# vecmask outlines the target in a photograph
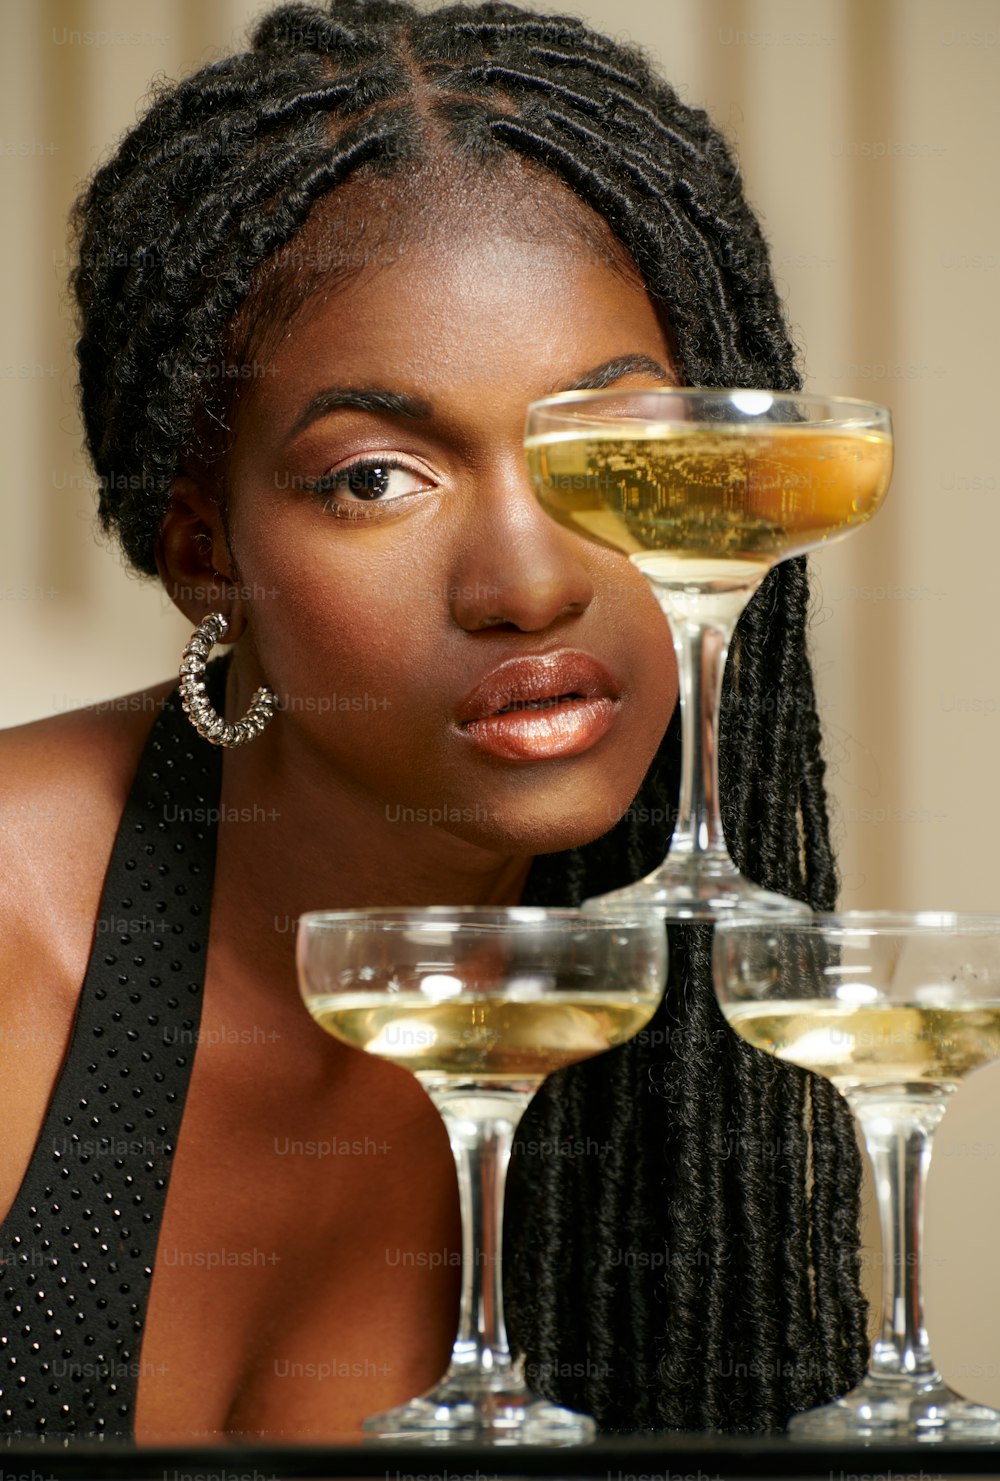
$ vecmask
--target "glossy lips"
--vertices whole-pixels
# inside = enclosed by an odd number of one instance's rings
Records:
[[[595,658],[580,652],[565,650],[556,653],[510,659],[489,673],[461,703],[457,716],[462,733],[482,750],[503,760],[535,761],[576,756],[594,746],[613,724],[622,687]]]

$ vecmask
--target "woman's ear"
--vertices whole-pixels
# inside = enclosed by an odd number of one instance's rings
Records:
[[[156,565],[166,592],[177,607],[196,627],[209,612],[220,612],[228,618],[230,626],[223,641],[229,643],[237,641],[246,624],[237,576],[229,549],[222,512],[217,497],[198,481],[186,475],[177,478],[172,485],[169,505],[162,521],[155,549]]]

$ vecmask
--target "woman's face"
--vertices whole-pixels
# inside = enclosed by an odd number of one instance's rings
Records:
[[[578,240],[504,230],[502,212],[466,215],[445,209],[442,224],[392,261],[366,269],[345,287],[307,303],[267,363],[248,367],[226,479],[229,539],[251,620],[236,657],[248,682],[269,682],[285,707],[258,745],[291,746],[386,821],[431,825],[483,846],[527,854],[578,845],[607,831],[630,806],[677,700],[676,672],[669,629],[646,583],[625,558],[561,528],[542,511],[529,482],[521,449],[526,409],[531,400],[569,387],[675,383],[666,335],[647,295]]]

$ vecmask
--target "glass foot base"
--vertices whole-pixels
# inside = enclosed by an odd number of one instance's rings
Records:
[[[710,920],[737,911],[749,914],[773,914],[786,918],[810,919],[813,912],[803,902],[758,887],[742,876],[727,859],[716,861],[700,856],[697,861],[669,860],[643,879],[623,888],[587,900],[584,904],[617,907],[654,905],[662,908],[667,917],[682,920]]]
[[[562,1445],[584,1444],[594,1438],[597,1428],[593,1419],[536,1397],[513,1376],[485,1375],[448,1376],[421,1397],[363,1420],[364,1435],[372,1440],[431,1444]]]
[[[936,1374],[923,1381],[864,1379],[860,1385],[834,1403],[794,1416],[786,1427],[790,1438],[808,1441],[850,1441],[860,1439],[937,1442],[987,1440],[1000,1441],[1000,1412],[969,1401],[951,1390]]]

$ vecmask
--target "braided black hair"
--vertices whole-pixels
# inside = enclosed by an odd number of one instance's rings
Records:
[[[554,176],[611,228],[669,321],[687,383],[796,389],[800,382],[759,228],[743,197],[734,156],[702,111],[685,106],[636,50],[608,40],[571,17],[540,15],[496,0],[421,13],[401,0],[329,0],[325,8],[285,4],[258,23],[251,52],[223,59],[160,93],[77,205],[80,392],[88,442],[100,483],[100,515],[138,571],[153,574],[155,537],[182,454],[198,442],[207,413],[219,423],[219,373],[234,320],[279,315],[315,286],[308,272],[266,273],[322,214],[336,218],[337,187],[445,153],[472,172],[517,167]],[[603,1427],[763,1429],[843,1391],[859,1378],[867,1354],[857,1231],[860,1163],[849,1115],[830,1085],[752,1051],[728,1031],[712,995],[707,927],[672,931],[672,972],[666,1003],[647,1030],[621,1049],[553,1077],[527,1113],[511,1173],[506,1271],[511,1329],[537,1391],[594,1413]],[[725,833],[739,866],[757,881],[826,909],[836,903],[818,726],[805,634],[809,587],[803,561],[788,561],[771,573],[742,619],[727,676],[721,743]],[[677,800],[679,735],[675,717],[633,807],[608,834],[587,847],[535,860],[526,899],[570,904],[635,878],[657,862]]]

